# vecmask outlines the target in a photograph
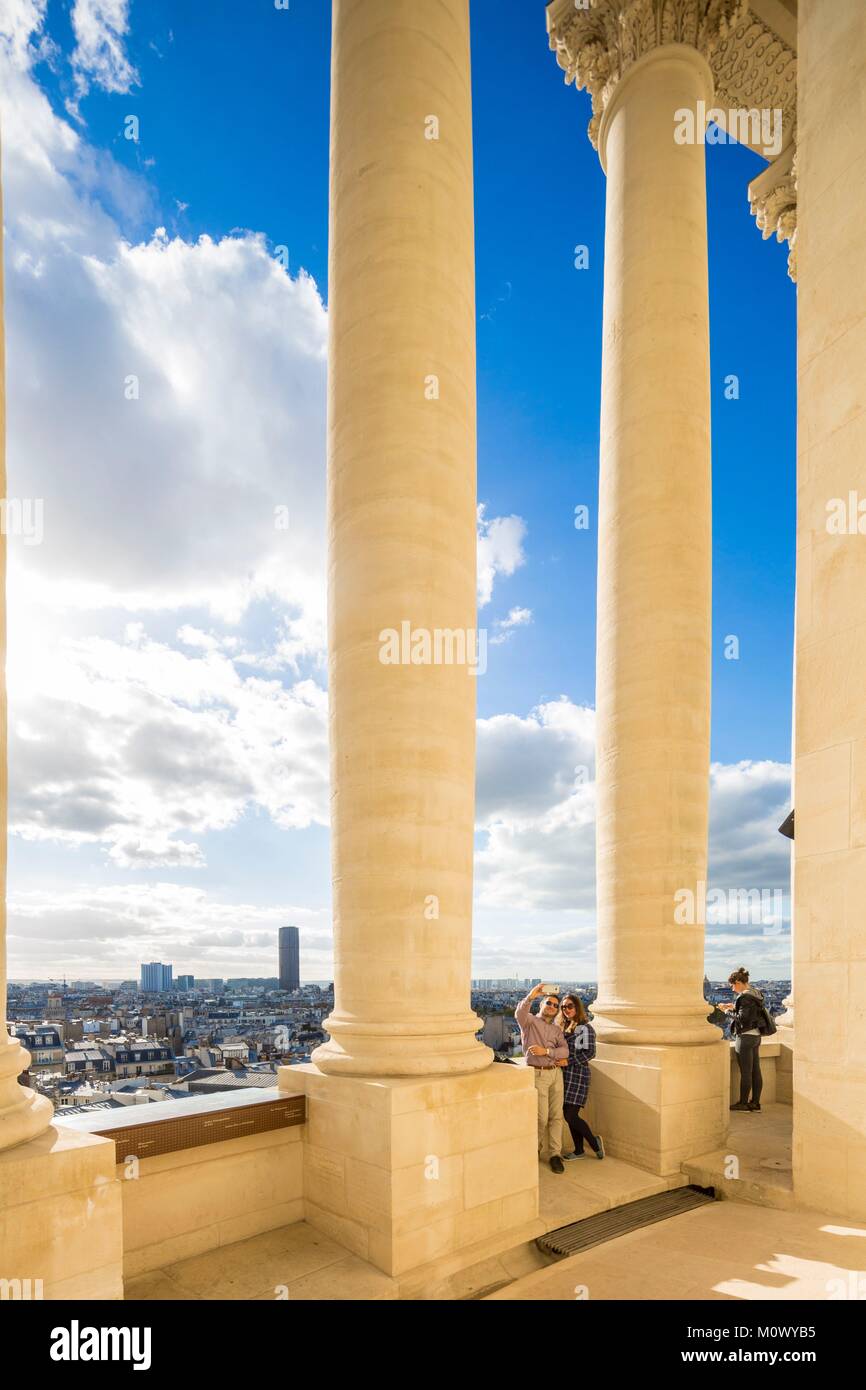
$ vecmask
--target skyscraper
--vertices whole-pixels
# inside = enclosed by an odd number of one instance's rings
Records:
[[[280,989],[284,991],[292,991],[298,988],[300,983],[299,972],[299,934],[297,926],[287,926],[279,929],[279,977]]]
[[[172,990],[172,982],[173,968],[171,964],[164,964],[160,962],[141,964],[140,987],[142,992],[163,992]]]

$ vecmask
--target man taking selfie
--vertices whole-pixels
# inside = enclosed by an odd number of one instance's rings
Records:
[[[559,1010],[560,1000],[558,995],[539,983],[515,1008],[515,1019],[520,1029],[522,1049],[528,1066],[533,1069],[537,1098],[538,1132],[538,1153],[543,1157],[546,1142],[551,1170],[557,1173],[565,1172],[562,1157],[563,1084],[562,1070],[568,1063],[568,1046],[562,1031],[553,1021]],[[545,997],[537,1015],[531,1012],[532,1002],[541,995]]]

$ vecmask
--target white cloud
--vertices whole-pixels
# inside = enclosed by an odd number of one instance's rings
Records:
[[[291,686],[240,671],[227,653],[205,649],[190,655],[136,633],[134,643],[124,644],[94,637],[62,640],[18,660],[17,626],[11,662],[20,679],[11,686],[10,747],[10,830],[24,838],[73,845],[101,844],[114,864],[123,869],[203,866],[205,856],[193,836],[234,826],[248,808],[261,808],[281,829],[300,828],[328,822],[326,694],[313,680],[301,680]]]
[[[508,577],[526,562],[522,544],[526,533],[526,524],[521,517],[513,515],[488,519],[485,515],[486,506],[482,503],[478,508],[478,604],[483,607],[491,600],[495,579],[500,575]]]
[[[190,243],[157,235],[134,247],[117,240],[107,255],[79,254],[61,243],[36,249],[11,208],[10,239],[10,400],[10,469],[26,472],[22,493],[44,498],[45,545],[20,556],[39,588],[62,580],[66,606],[140,609],[202,607],[237,622],[252,602],[274,598],[293,606],[294,618],[321,630],[324,608],[324,458],[325,312],[313,282],[303,274],[293,281],[268,254],[263,238],[256,236]],[[292,502],[292,530],[275,527],[275,507]],[[79,313],[90,326],[86,341],[77,340]],[[36,284],[27,271],[37,253],[42,264]],[[44,411],[45,387],[51,391],[53,410]]]
[[[332,978],[332,941],[327,911],[285,902],[264,906],[246,902],[229,902],[202,888],[159,882],[145,885],[101,886],[68,884],[59,892],[48,889],[13,894],[9,904],[8,937],[15,977],[97,976],[112,979],[134,978],[140,961],[156,959],[171,960],[177,973],[196,973],[204,976],[277,975],[277,928],[291,921],[300,928],[301,972],[304,978]]]
[[[195,607],[236,619],[252,604],[276,599],[287,610],[286,661],[321,648],[324,619],[324,478],[326,313],[316,286],[302,271],[293,279],[270,254],[264,237],[254,233],[188,242],[157,230],[131,241],[121,228],[148,224],[153,192],[59,119],[27,70],[26,31],[32,19],[16,0],[16,11],[2,20],[9,40],[0,52],[0,83],[4,136],[10,492],[44,500],[44,545],[12,548],[11,564],[20,568],[28,592],[69,609]],[[288,506],[292,526],[278,530],[274,509]]]
[[[575,967],[562,942],[570,941],[590,978],[594,970],[595,877],[594,712],[564,699],[540,706],[525,717],[509,714],[478,721],[477,825],[482,836],[475,860],[478,937],[475,955],[476,973],[505,974],[493,966],[522,961],[521,974],[533,955],[548,968]],[[707,926],[707,962],[719,968],[732,956],[747,953],[786,972],[790,962],[789,910],[789,843],[777,829],[790,807],[790,768],[777,762],[745,762],[711,768],[710,803],[709,886],[727,889],[778,891],[783,895],[785,931],[765,931],[759,921]],[[496,952],[486,925],[496,919],[501,927]],[[527,917],[536,921],[532,932],[527,927]],[[525,944],[535,939],[534,951]]]
[[[129,29],[129,0],[75,0],[71,15],[71,23],[76,42],[71,61],[76,80],[76,92],[80,99],[94,83],[109,92],[126,93],[139,81],[138,74],[126,55],[124,41]]]
[[[513,607],[505,618],[496,620],[494,626],[496,630],[495,634],[490,640],[492,645],[502,644],[509,640],[516,628],[530,624],[533,616],[531,610],[523,607]]]
[[[0,12],[0,51],[4,52],[7,59],[20,69],[28,68],[34,56],[33,40],[41,31],[45,16],[47,0],[4,0]]]
[[[153,868],[157,867],[204,868],[206,860],[198,844],[177,840],[172,840],[167,836],[156,833],[145,839],[116,840],[109,850],[109,859],[120,868]]]
[[[205,859],[196,837],[235,825],[248,808],[263,808],[281,828],[320,823],[327,812],[324,690],[307,676],[287,687],[264,675],[321,661],[324,642],[324,414],[326,314],[316,287],[304,273],[292,280],[270,255],[263,237],[254,234],[188,243],[158,231],[134,244],[123,237],[121,223],[146,216],[150,194],[55,114],[28,72],[35,55],[26,40],[40,26],[44,7],[17,0],[2,12],[0,71],[4,129],[10,492],[44,500],[45,540],[38,548],[10,544],[11,829],[25,838],[70,845],[100,844],[114,868],[199,867]],[[118,44],[127,27],[127,5],[78,2],[73,13],[76,66],[115,91],[132,79]],[[191,618],[173,626],[180,649],[146,634],[161,611]],[[275,507],[291,503],[292,530],[276,529]],[[268,616],[231,632],[258,604],[268,604]],[[124,643],[99,634],[106,628],[125,631]],[[138,609],[148,620],[123,621]]]
[[[590,781],[594,764],[594,713],[590,708],[576,706],[565,698],[541,705],[525,718],[509,713],[478,720],[476,776],[477,790],[476,814],[478,826],[486,828],[498,822],[516,827],[530,824],[566,803],[575,790],[583,790]]]

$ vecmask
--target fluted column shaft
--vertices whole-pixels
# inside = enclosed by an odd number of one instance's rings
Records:
[[[470,1011],[471,929],[476,681],[467,664],[382,664],[383,632],[475,631],[476,621],[475,354],[473,184],[468,0],[335,0],[333,15],[329,296],[330,325],[328,455],[329,665],[336,1008],[326,1024],[332,1038],[313,1055],[321,1070],[365,1076],[474,1071],[488,1065],[492,1055],[474,1039],[479,1022]]]
[[[47,1127],[53,1115],[53,1108],[47,1099],[20,1085],[17,1078],[29,1065],[29,1055],[19,1042],[8,1035],[6,1016],[7,990],[6,941],[7,808],[8,804],[6,649],[6,535],[0,531],[0,1151],[35,1137]],[[5,435],[6,431],[5,398],[5,334],[2,224],[2,181],[0,181],[0,496],[6,497]]]
[[[599,150],[607,175],[600,473],[597,663],[597,839],[599,996],[595,1008],[603,1041],[674,1044],[717,1041],[703,999],[704,925],[677,921],[674,913],[694,894],[694,917],[701,917],[699,883],[706,880],[710,741],[711,488],[708,281],[704,145],[675,142],[675,111],[712,103],[712,76],[703,55],[685,43],[654,48],[626,70],[607,103],[599,128]]]

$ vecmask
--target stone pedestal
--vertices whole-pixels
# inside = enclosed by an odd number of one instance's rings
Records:
[[[536,1096],[531,1073],[523,1068],[495,1064],[471,1076],[370,1079],[325,1075],[312,1065],[280,1069],[280,1086],[295,1091],[302,1085],[307,1095],[308,1119],[304,1134],[304,1209],[307,1222],[390,1275],[398,1277],[418,1267],[507,1235],[514,1245],[538,1234],[538,1164],[536,1144]]]
[[[632,1046],[600,1043],[593,1066],[592,1090],[594,1121],[609,1154],[661,1175],[678,1174],[685,1159],[718,1147],[724,1140],[728,1122],[729,1088],[729,1044],[722,1040],[709,1046],[675,1047]]]
[[[122,1300],[122,1216],[120,1184],[116,1175],[115,1144],[107,1139],[50,1126],[35,1138],[0,1153],[0,1281],[7,1280],[5,1297],[53,1300]]]

